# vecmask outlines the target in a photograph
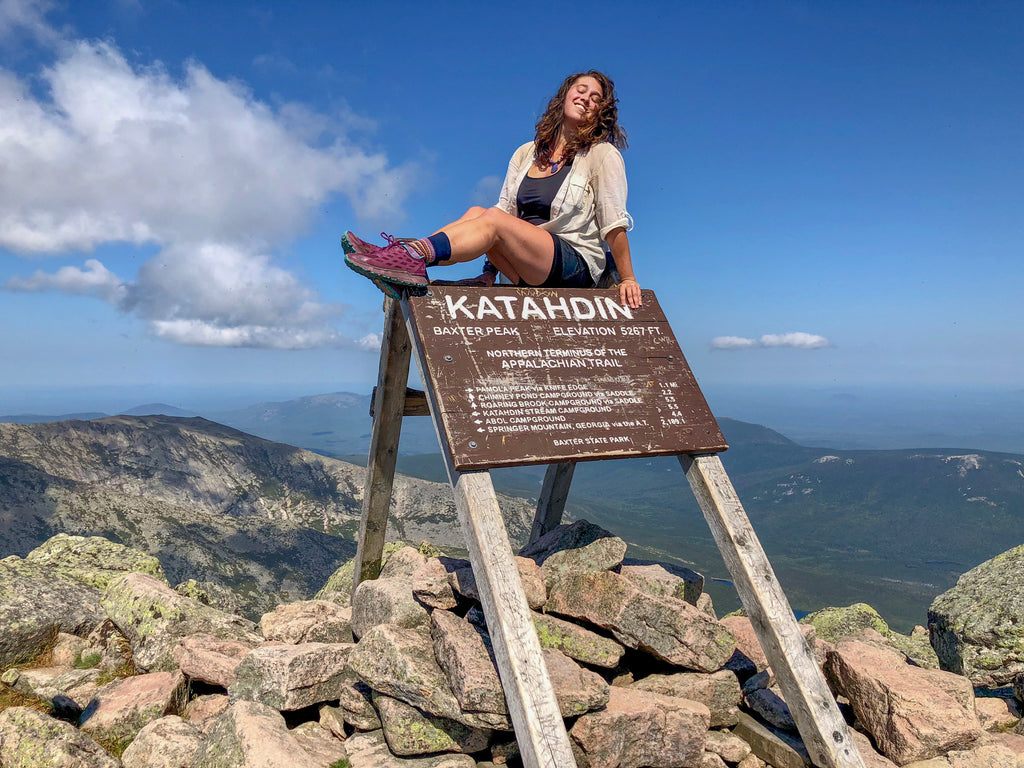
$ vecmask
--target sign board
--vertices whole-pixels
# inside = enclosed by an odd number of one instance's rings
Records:
[[[715,453],[728,447],[652,291],[643,291],[643,306],[633,310],[619,304],[617,290],[432,286],[426,295],[408,298],[412,321],[426,364],[426,386],[431,390],[454,466],[460,471],[517,465],[688,453]]]

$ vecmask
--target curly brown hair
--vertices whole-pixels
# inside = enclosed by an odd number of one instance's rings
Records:
[[[601,86],[603,96],[593,113],[593,117],[581,125],[573,137],[569,137],[562,158],[571,159],[598,143],[608,141],[620,150],[628,146],[626,134],[618,123],[617,99],[615,95],[613,81],[599,70],[590,71],[572,74],[565,79],[556,94],[551,98],[544,113],[536,125],[536,149],[535,158],[539,165],[549,164],[563,120],[564,101],[569,90],[578,79],[587,76],[596,79]]]

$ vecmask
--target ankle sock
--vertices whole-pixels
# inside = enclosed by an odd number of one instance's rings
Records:
[[[406,242],[402,244],[412,255],[425,260],[427,266],[432,266],[451,257],[451,245],[448,237],[443,231],[429,237]]]

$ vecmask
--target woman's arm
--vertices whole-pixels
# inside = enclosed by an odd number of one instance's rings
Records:
[[[626,231],[624,227],[617,227],[608,233],[606,239],[608,243],[620,277],[619,289],[620,303],[631,308],[639,308],[642,303],[641,289],[635,277],[631,260],[630,248]]]

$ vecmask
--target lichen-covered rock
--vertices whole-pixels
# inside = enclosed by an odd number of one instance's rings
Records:
[[[79,719],[78,727],[98,739],[113,742],[127,742],[134,738],[145,725],[168,714],[178,714],[183,707],[187,694],[187,681],[181,672],[158,672],[119,679],[99,688]]]
[[[143,574],[132,573],[112,579],[102,599],[102,606],[111,619],[130,641],[136,666],[145,671],[171,670],[176,668],[172,652],[183,637],[196,634],[207,634],[221,639],[234,640],[255,645],[261,641],[253,623],[238,616],[223,613],[203,604],[180,595],[164,583]]]
[[[406,628],[422,627],[425,632],[429,624],[428,610],[413,596],[411,578],[398,576],[393,578],[382,578],[361,582],[353,595],[351,622],[351,629],[355,638],[360,638],[376,625],[385,624]]]
[[[414,758],[398,758],[389,750],[381,730],[353,734],[345,744],[350,768],[476,768],[477,762],[469,755],[452,753]]]
[[[379,577],[383,579],[401,578],[410,579],[415,572],[426,563],[426,557],[415,547],[405,545],[388,555],[383,564]]]
[[[1001,554],[962,575],[954,587],[936,598],[929,609],[928,624],[932,644],[938,656],[941,668],[968,677],[975,685],[997,687],[1011,682],[1018,673],[1024,672],[1024,623],[1020,620],[1024,612],[1024,544]]]
[[[267,640],[296,644],[310,642],[333,643],[350,643],[354,642],[351,626],[351,607],[343,607],[334,602],[321,600],[311,600],[278,605],[272,612],[264,614],[259,624],[263,635]]]
[[[229,697],[225,694],[204,694],[191,699],[185,706],[183,717],[203,733],[207,733],[219,716],[229,708]]]
[[[602,571],[581,572],[570,571],[562,574],[550,587],[546,611],[582,620],[611,631],[615,638],[628,647],[641,649],[669,663],[699,671],[710,672],[720,669],[735,651],[735,638],[723,625],[683,600],[671,597],[656,597],[642,592],[628,579],[617,573]]]
[[[151,722],[142,729],[123,753],[121,759],[124,768],[192,768],[197,753],[203,741],[203,734],[192,724],[175,715],[170,715]]]
[[[334,707],[326,705],[321,708],[321,724],[335,731],[337,722],[350,725],[357,730],[373,730],[381,728],[381,721],[372,701],[373,690],[360,680],[353,670],[347,667],[339,680],[338,705]]]
[[[570,731],[570,736],[586,756],[590,768],[671,768],[696,765],[704,752],[710,719],[708,708],[699,703],[638,690],[612,687],[606,709],[581,716]]]
[[[240,700],[256,701],[281,711],[292,710],[338,699],[342,679],[353,644],[306,643],[297,645],[263,646],[248,653],[235,668],[235,680],[228,690],[232,702]]]
[[[586,629],[576,624],[545,614],[534,613],[533,618],[538,637],[542,648],[552,648],[579,662],[613,670],[621,659],[625,650],[621,644],[613,640]]]
[[[28,707],[12,707],[0,712],[0,764],[6,768],[120,768],[120,762],[89,736],[68,723],[56,719]]]
[[[66,577],[51,574],[45,566],[13,556],[0,560],[0,668],[24,662],[37,656],[45,649],[52,646],[60,632],[82,636],[86,635],[104,619],[99,591]]]
[[[707,751],[717,754],[726,762],[732,764],[737,764],[751,754],[751,748],[744,740],[728,732],[717,730],[709,730],[705,747]]]
[[[335,570],[322,587],[312,598],[316,600],[327,600],[343,606],[350,606],[353,589],[355,568],[356,563],[354,558],[347,561]],[[394,553],[404,548],[405,544],[401,542],[386,542],[382,554],[382,565],[386,563],[389,557]]]
[[[738,707],[743,698],[740,686],[735,674],[727,670],[721,670],[713,673],[684,672],[673,674],[653,674],[635,682],[631,687],[636,689],[700,702],[709,708],[711,715],[710,728],[730,727],[738,721]]]
[[[434,557],[427,559],[426,563],[415,571],[411,578],[413,595],[419,602],[428,607],[448,610],[458,606],[458,601],[450,581],[451,574],[460,568],[468,567],[468,562],[464,560],[456,560],[444,557]]]
[[[843,640],[859,638],[866,629],[877,632],[887,644],[903,653],[917,665],[926,668],[939,668],[938,659],[930,644],[927,631],[922,627],[916,627],[911,635],[903,635],[892,630],[881,616],[870,605],[863,603],[856,603],[846,607],[828,607],[808,614],[799,621],[801,625],[814,627],[816,637],[834,645]]]
[[[520,553],[521,557],[530,558],[542,567],[546,583],[549,588],[556,579],[567,572],[604,571],[619,567],[623,561],[626,549],[626,542],[607,531],[582,519],[570,525],[559,526],[526,547]]]
[[[610,687],[601,676],[596,673],[581,667],[560,651],[553,649],[542,650],[545,665],[562,717],[569,718],[603,707],[608,701]]]
[[[231,640],[224,640],[207,635],[198,634],[182,638],[173,651],[173,659],[183,673],[191,679],[227,688],[235,681],[235,670],[242,658],[254,648],[254,644]]]
[[[510,725],[506,717],[474,712],[464,712],[434,654],[434,646],[429,636],[419,631],[386,625],[377,625],[361,638],[349,657],[349,666],[365,684],[375,691],[405,702],[429,714],[445,717],[473,727],[509,729]]]
[[[242,597],[229,588],[213,582],[205,581],[200,582],[193,579],[189,579],[174,587],[176,593],[228,614],[246,615],[249,607]]]
[[[659,596],[670,596],[682,599],[696,607],[703,592],[704,576],[688,568],[667,564],[646,562],[626,559],[618,571],[631,580],[644,591]]]
[[[26,555],[25,561],[35,563],[46,568],[48,572],[72,579],[101,592],[105,590],[111,579],[127,572],[136,572],[149,575],[166,584],[167,580],[159,561],[155,556],[123,545],[98,536],[84,537],[59,533]]]
[[[974,709],[974,691],[968,680],[939,670],[923,669],[909,665],[897,651],[858,641],[843,641],[828,653],[824,671],[834,692],[848,699],[859,722],[870,734],[884,755],[899,764],[935,757],[951,750],[969,746],[983,734]]]
[[[1014,726],[1020,718],[1016,706],[1009,700],[1002,698],[975,698],[975,708],[982,726],[986,731],[1008,730]]]
[[[238,701],[220,716],[209,732],[196,756],[194,768],[298,768],[328,768],[329,762],[314,759],[287,727],[283,717],[275,710],[258,702]],[[338,740],[337,760],[345,757],[345,744]]]
[[[415,756],[443,752],[472,753],[481,751],[488,746],[490,731],[473,728],[449,719],[426,714],[400,700],[374,693],[374,702],[379,713],[385,738],[392,753],[398,756]]]
[[[450,687],[463,711],[482,712],[503,716],[508,713],[489,635],[485,630],[446,611],[436,610],[431,613],[431,634],[435,658],[445,674]]]

